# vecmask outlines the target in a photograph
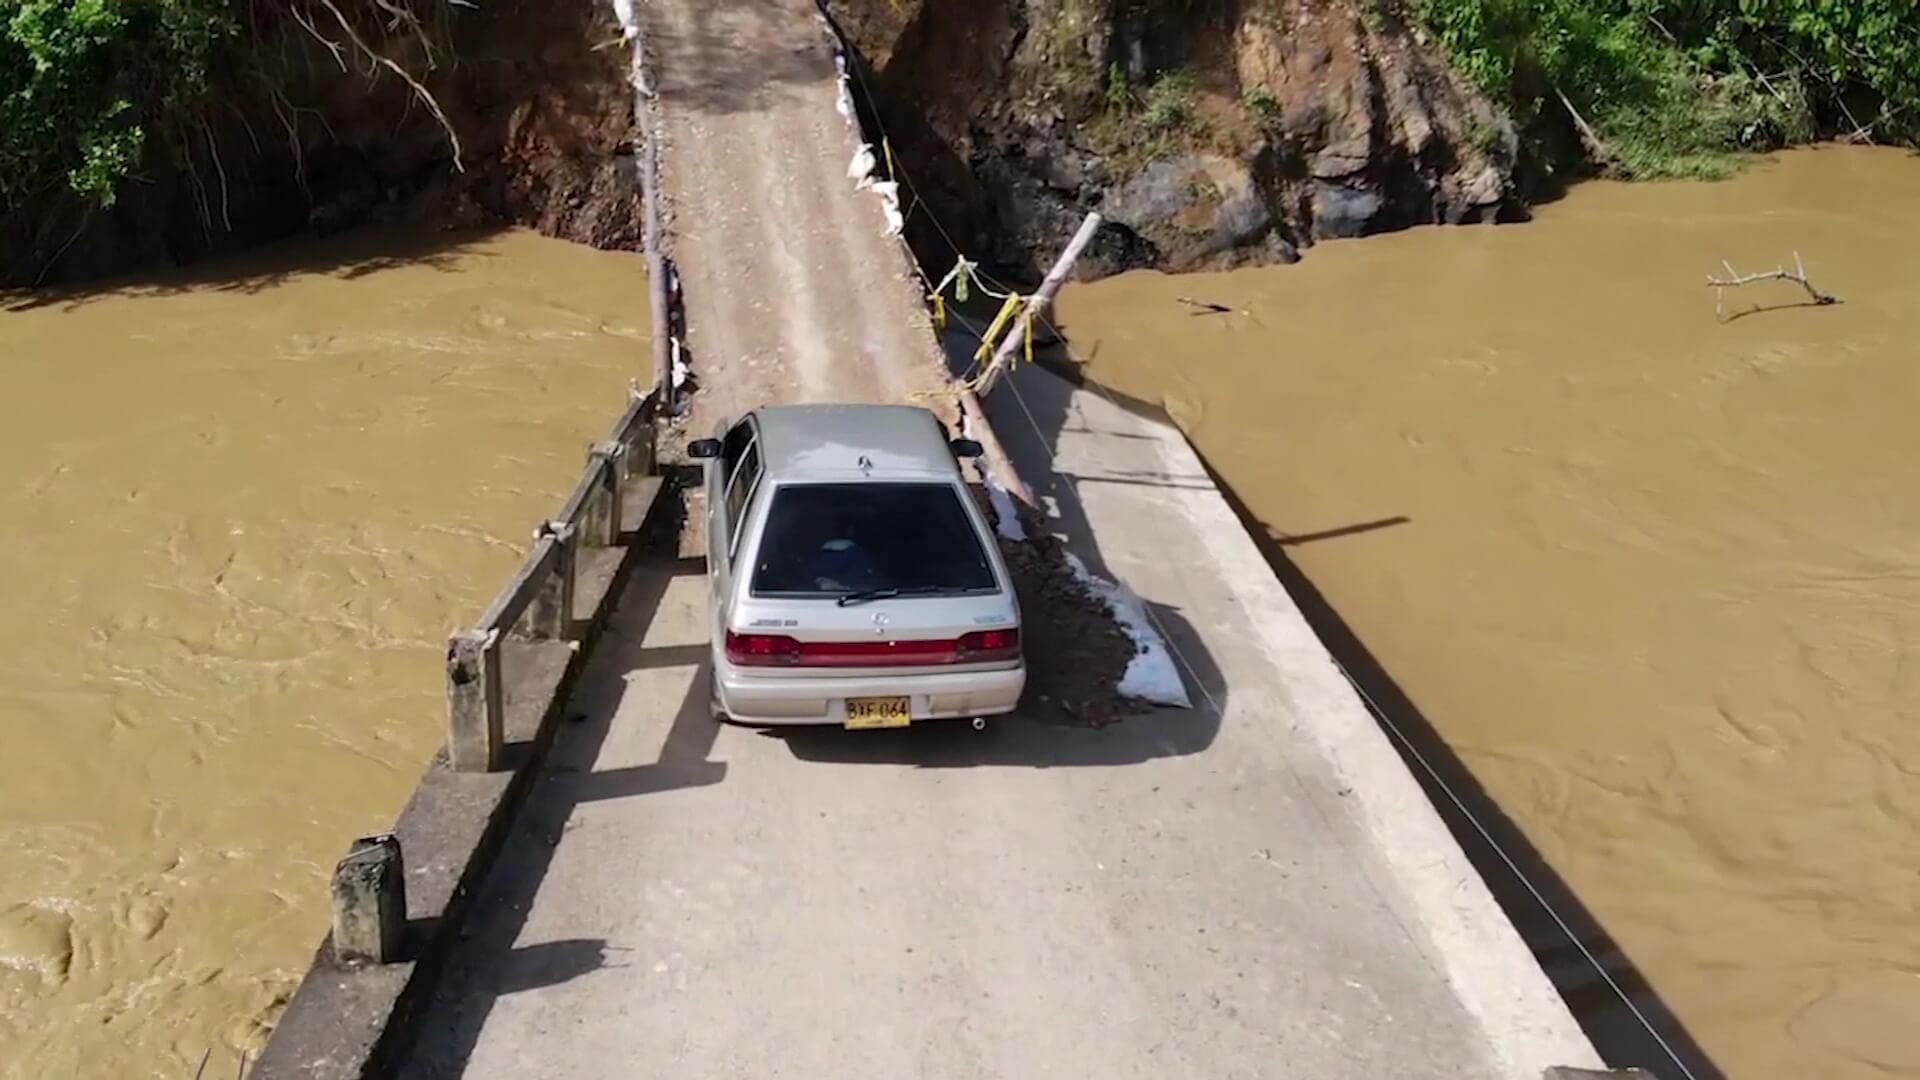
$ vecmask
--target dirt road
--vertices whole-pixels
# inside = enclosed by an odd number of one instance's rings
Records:
[[[834,52],[825,26],[808,0],[732,3],[655,0],[640,12],[663,117],[663,184],[675,260],[682,282],[693,371],[701,384],[688,428],[705,433],[719,417],[733,417],[761,403],[793,401],[900,401],[941,388],[945,380],[923,300],[887,224],[879,195],[858,189],[848,170],[861,139],[839,112]]]

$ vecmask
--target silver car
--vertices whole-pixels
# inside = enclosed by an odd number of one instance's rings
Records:
[[[704,467],[712,630],[712,706],[716,716],[751,725],[834,724],[856,729],[902,727],[921,720],[985,718],[1014,710],[1025,685],[1019,610],[1010,577],[982,513],[962,481],[956,457],[979,454],[978,444],[949,439],[934,415],[923,409],[901,406],[835,405],[763,407],[688,450]]]

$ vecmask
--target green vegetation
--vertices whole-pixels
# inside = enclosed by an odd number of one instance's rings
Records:
[[[1414,10],[1441,40],[1458,69],[1510,109],[1518,127],[1538,141],[1542,132],[1571,121],[1587,123],[1617,170],[1637,177],[1716,176],[1728,170],[1731,151],[1771,148],[1824,133],[1910,143],[1920,134],[1920,4],[1912,0],[1411,0]]]
[[[1195,83],[1191,74],[1183,70],[1164,73],[1148,86],[1144,95],[1142,118],[1149,127],[1162,131],[1177,129],[1187,126],[1194,118]]]
[[[1086,131],[1090,141],[1124,173],[1154,160],[1173,156],[1210,143],[1213,134],[1197,112],[1199,88],[1192,72],[1180,69],[1161,72],[1140,86],[1133,85],[1119,63],[1109,65],[1100,110],[1087,124]]]
[[[117,183],[137,167],[149,136],[166,125],[179,123],[209,89],[209,74],[216,51],[235,33],[237,10],[226,0],[0,0],[0,211],[62,184],[89,198],[110,203]]]
[[[1246,90],[1243,95],[1243,104],[1258,122],[1265,123],[1277,120],[1280,114],[1280,109],[1276,98],[1266,86],[1256,85]]]
[[[458,139],[430,93],[391,54],[431,63],[436,46],[428,26],[437,0],[0,0],[0,219],[49,196],[68,195],[109,206],[124,182],[169,157],[193,170],[195,157],[221,171],[216,127],[237,117],[257,144],[258,136],[246,116],[272,106],[271,120],[292,129],[295,108],[285,95],[290,72],[299,66],[371,80],[373,73],[393,73],[441,124],[458,155]]]

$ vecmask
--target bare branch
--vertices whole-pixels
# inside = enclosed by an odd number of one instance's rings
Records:
[[[295,167],[296,180],[303,193],[310,195],[305,172],[302,146],[298,133],[298,110],[288,111],[291,107],[277,87],[268,86],[269,103],[287,131],[288,140]]]
[[[1180,296],[1175,299],[1180,303],[1196,309],[1195,314],[1216,314],[1231,313],[1233,309],[1227,306],[1208,301],[1197,300],[1186,296]]]
[[[419,43],[424,53],[426,64],[430,70],[437,67],[436,54],[427,32],[413,12],[389,0],[374,0],[375,4],[393,16],[389,29],[396,29],[403,26],[408,29]]]
[[[1741,275],[1727,262],[1722,260],[1728,276],[1723,278],[1708,275],[1707,284],[1715,289],[1716,319],[1724,321],[1724,295],[1726,289],[1769,280],[1784,280],[1799,284],[1807,293],[1815,305],[1824,306],[1838,303],[1838,298],[1821,290],[1809,281],[1799,254],[1794,251],[1794,269],[1788,270],[1784,265],[1773,270]]]
[[[1618,160],[1612,149],[1587,122],[1562,91],[1555,87],[1554,93],[1571,118],[1590,157],[1598,164],[1604,167],[1617,167]]]
[[[254,148],[256,158],[264,152],[258,136],[246,115],[239,107],[230,100],[225,103],[240,122]]]
[[[34,288],[40,287],[58,262],[79,238],[93,218],[95,211],[92,206],[88,206],[83,213],[79,223],[70,237],[41,268],[33,283]]]
[[[195,202],[204,235],[211,242],[211,212],[205,183],[194,161],[194,156],[192,152],[190,134],[182,127],[179,143],[184,149],[181,155],[190,181],[190,189],[195,197]]]
[[[395,61],[372,49],[358,34],[349,21],[332,0],[318,0],[333,16],[353,44],[371,62],[390,69],[410,87],[421,101],[432,113],[449,139],[454,154],[453,163],[456,170],[464,174],[463,151],[457,134],[432,93]]]
[[[209,152],[216,169],[220,182],[221,206],[221,214],[224,230],[229,233],[233,231],[229,210],[229,186],[226,171],[220,155],[217,141],[209,124],[202,118],[201,127],[208,144]]]
[[[344,57],[344,46],[320,33],[298,5],[289,8],[295,21],[330,52],[343,73],[349,70]]]

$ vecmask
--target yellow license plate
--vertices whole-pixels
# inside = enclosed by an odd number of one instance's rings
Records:
[[[909,726],[911,722],[910,698],[905,697],[890,697],[886,698],[852,698],[847,700],[845,711],[845,728],[850,729],[866,729],[897,728]]]

